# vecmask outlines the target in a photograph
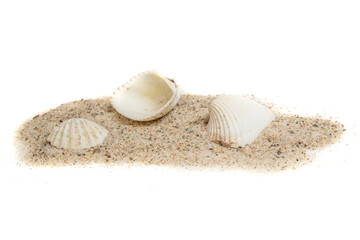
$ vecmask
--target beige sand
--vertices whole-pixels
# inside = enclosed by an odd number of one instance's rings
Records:
[[[135,122],[120,115],[113,109],[108,98],[103,98],[92,100],[85,100],[64,104],[43,114],[37,116],[22,125],[16,135],[16,140],[21,157],[21,162],[33,166],[59,166],[97,164],[161,165],[188,168],[236,168],[265,171],[277,171],[287,169],[294,169],[312,161],[314,151],[321,149],[334,143],[339,140],[345,130],[343,125],[334,121],[313,117],[302,117],[295,115],[287,115],[277,114],[276,120],[267,128],[263,132],[254,143],[240,149],[225,148],[208,140],[206,132],[206,122],[208,114],[208,104],[215,96],[184,95],[180,100],[174,110],[160,119],[149,122]],[[58,125],[63,121],[74,117],[88,119],[103,125],[110,133],[103,145],[89,149],[79,150],[68,150],[53,148],[46,140],[53,127]]]

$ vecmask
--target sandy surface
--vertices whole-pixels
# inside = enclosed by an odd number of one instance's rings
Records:
[[[236,168],[264,171],[277,171],[287,169],[294,169],[312,161],[316,152],[338,141],[345,130],[343,125],[337,122],[316,117],[303,117],[295,115],[285,115],[277,113],[276,120],[267,128],[263,132],[254,143],[240,149],[227,148],[209,141],[206,132],[206,123],[208,116],[208,104],[215,96],[184,95],[174,109],[168,114],[157,120],[149,122],[135,122],[120,115],[111,106],[109,98],[103,98],[78,101],[64,104],[45,113],[36,116],[22,125],[16,134],[16,141],[22,164],[34,166],[63,166],[96,164],[117,165],[121,164],[134,165],[158,165],[187,168],[219,168],[223,169]],[[58,149],[50,145],[46,139],[54,127],[71,118],[84,118],[95,122],[103,126],[109,131],[109,136],[104,140],[104,145],[82,150],[70,150]]]

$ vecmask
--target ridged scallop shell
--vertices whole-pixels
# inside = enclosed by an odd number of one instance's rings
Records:
[[[168,78],[161,75],[155,71],[148,71],[139,74],[132,78],[125,84],[116,90],[113,95],[111,101],[113,107],[122,115],[130,119],[138,121],[150,121],[162,117],[174,108],[181,96],[181,90],[173,79]]]
[[[211,102],[209,106],[209,111],[210,115],[207,127],[207,132],[211,140],[219,143],[224,146],[235,148],[242,147],[253,142],[260,134],[275,118],[275,117],[272,111],[264,106],[250,99],[239,96],[230,95],[224,95],[218,97]]]
[[[53,129],[47,140],[54,146],[58,148],[71,149],[80,149],[89,148],[97,145],[101,145],[108,134],[107,130],[98,124],[89,120],[85,119],[78,118],[74,118],[65,121],[58,126]]]

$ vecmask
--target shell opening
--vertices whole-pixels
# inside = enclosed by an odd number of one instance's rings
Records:
[[[170,100],[173,95],[171,88],[158,76],[153,74],[149,75],[136,81],[135,81],[133,86],[127,88],[122,97],[126,98],[128,105],[132,111],[140,113],[148,111],[156,111],[160,109]]]
[[[163,77],[156,72],[150,71],[137,75],[127,83],[121,87],[119,89],[113,96],[112,103],[116,110],[124,116],[134,120],[142,121],[151,120],[161,116],[166,113],[161,113],[164,109],[168,111],[172,109],[167,109],[168,105],[172,104],[178,93],[177,87],[175,82]]]

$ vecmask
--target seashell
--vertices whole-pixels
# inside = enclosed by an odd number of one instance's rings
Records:
[[[150,121],[162,117],[174,108],[181,96],[181,90],[173,79],[162,76],[157,71],[146,71],[135,76],[117,90],[114,93],[111,100],[112,105],[118,113],[130,119],[138,121]]]
[[[260,134],[275,118],[275,117],[272,111],[264,106],[250,99],[239,96],[230,95],[230,96],[223,95],[216,98],[210,103],[209,108],[210,118],[207,127],[207,132],[211,140],[219,143],[224,146],[235,148],[242,147],[253,142]]]
[[[97,145],[101,145],[108,134],[108,131],[104,128],[96,123],[85,119],[78,118],[74,118],[63,122],[59,126],[54,128],[47,140],[54,146],[58,148],[71,149],[80,149],[89,148]]]

